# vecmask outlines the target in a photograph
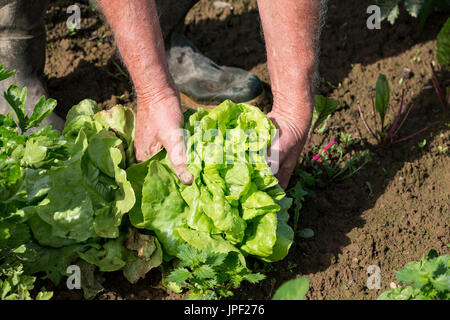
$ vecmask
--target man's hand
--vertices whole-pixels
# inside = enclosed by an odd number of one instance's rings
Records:
[[[181,133],[183,125],[183,118],[180,106],[177,90],[168,71],[164,47],[164,43],[154,0],[136,0],[132,1],[110,0],[97,0],[113,31],[120,52],[130,74],[136,90],[138,103],[135,139],[135,153],[138,161],[145,161],[164,147],[167,151],[175,171],[182,183],[188,184],[192,182],[193,178],[186,167],[183,140]]]
[[[311,117],[313,109],[314,81],[317,77],[317,62],[318,40],[320,32],[320,17],[326,9],[322,6],[323,0],[284,0],[281,5],[279,1],[263,0],[258,0],[258,4],[267,50],[268,65],[274,102],[270,117],[279,130],[279,170],[277,174],[281,187],[286,188],[303,146],[311,124]]]
[[[169,97],[151,102],[145,99],[138,99],[138,111],[136,124],[135,143],[135,151],[137,162],[145,161],[164,147],[168,153],[172,166],[181,182],[184,184],[191,184],[193,180],[193,175],[186,169],[186,155],[183,140],[182,130],[183,126],[183,117],[178,96],[171,96]]]
[[[278,171],[276,174],[280,185],[283,189],[287,188],[290,178],[298,162],[300,154],[306,141],[306,140],[310,126],[311,117],[309,112],[307,112],[300,118],[295,118],[288,112],[278,111],[283,109],[275,105],[272,111],[268,115],[278,130],[278,141],[272,144],[271,154],[278,154],[278,159],[273,159],[274,161],[278,161]],[[305,109],[312,109],[309,106]]]

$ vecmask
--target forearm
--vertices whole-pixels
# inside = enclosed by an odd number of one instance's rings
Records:
[[[101,9],[113,31],[118,48],[134,84],[139,101],[144,101],[147,103],[139,103],[140,107],[148,105],[153,102],[157,102],[164,99],[177,96],[177,90],[168,72],[163,39],[156,8],[155,0],[136,0],[132,1],[110,0],[98,0]]]
[[[258,4],[264,33],[267,51],[268,65],[274,99],[274,111],[282,113],[291,117],[295,120],[304,119],[309,125],[309,119],[312,113],[312,106],[317,68],[318,42],[322,7],[322,0],[284,0],[280,1],[264,0],[258,0]]]

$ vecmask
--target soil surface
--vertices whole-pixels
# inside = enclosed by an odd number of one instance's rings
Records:
[[[313,146],[324,145],[342,132],[350,134],[356,141],[348,150],[347,159],[357,152],[370,151],[372,161],[350,178],[340,181],[330,180],[324,176],[314,189],[317,197],[308,199],[301,211],[299,229],[311,228],[315,236],[306,240],[297,236],[286,260],[271,265],[267,279],[256,285],[243,284],[235,293],[236,299],[270,299],[277,287],[287,280],[306,275],[311,283],[308,299],[374,299],[394,283],[398,285],[393,272],[435,248],[439,254],[449,253],[450,175],[449,142],[450,115],[441,108],[431,82],[430,62],[437,63],[435,38],[450,11],[433,13],[421,31],[418,22],[403,11],[394,25],[383,22],[380,30],[369,30],[366,26],[366,8],[374,1],[358,0],[330,0],[327,18],[321,39],[320,82],[319,93],[339,100],[340,106],[323,133],[314,135]],[[50,95],[59,101],[58,113],[64,115],[70,107],[85,98],[95,99],[105,109],[118,103],[135,107],[136,103],[131,83],[117,53],[111,31],[86,1],[79,1],[82,18],[81,29],[71,32],[66,26],[66,9],[73,1],[53,1],[47,16],[47,61],[45,73]],[[228,1],[235,8],[216,8],[212,1],[202,0],[189,12],[185,22],[185,33],[204,53],[219,64],[240,67],[253,72],[263,81],[268,93],[259,107],[266,111],[271,107],[270,85],[263,39],[255,0]],[[391,104],[393,108],[387,117],[387,124],[391,124],[401,99],[401,92],[405,89],[405,103],[414,105],[408,119],[398,134],[405,137],[427,126],[425,133],[386,149],[377,148],[358,115],[358,101],[372,124],[371,103],[379,73],[387,75],[391,89]],[[160,285],[161,275],[159,270],[155,270],[135,285],[131,285],[118,273],[106,274],[105,293],[99,294],[98,299],[180,299],[184,297],[170,292]],[[372,265],[380,267],[381,289],[369,289],[367,268]],[[56,288],[56,299],[82,299],[82,293]],[[437,65],[441,79],[450,79]],[[298,176],[291,178],[291,186],[295,186]]]

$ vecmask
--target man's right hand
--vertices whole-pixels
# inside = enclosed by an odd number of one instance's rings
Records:
[[[178,96],[174,95],[171,95],[157,99],[153,96],[151,100],[144,97],[138,98],[138,102],[135,139],[135,153],[137,161],[145,161],[164,147],[168,153],[172,166],[178,177],[183,184],[191,184],[193,180],[192,174],[187,170],[186,163],[186,154],[183,142],[182,127],[183,129],[183,116]]]

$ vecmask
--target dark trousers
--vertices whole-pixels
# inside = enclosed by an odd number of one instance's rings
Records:
[[[43,18],[49,4],[49,0],[0,0],[0,39],[3,37],[10,37],[13,35],[23,36],[32,35],[36,35],[44,32]],[[182,26],[187,12],[200,0],[155,0],[157,6],[158,14],[164,38],[167,41],[171,33]],[[90,1],[95,5],[95,0]]]

